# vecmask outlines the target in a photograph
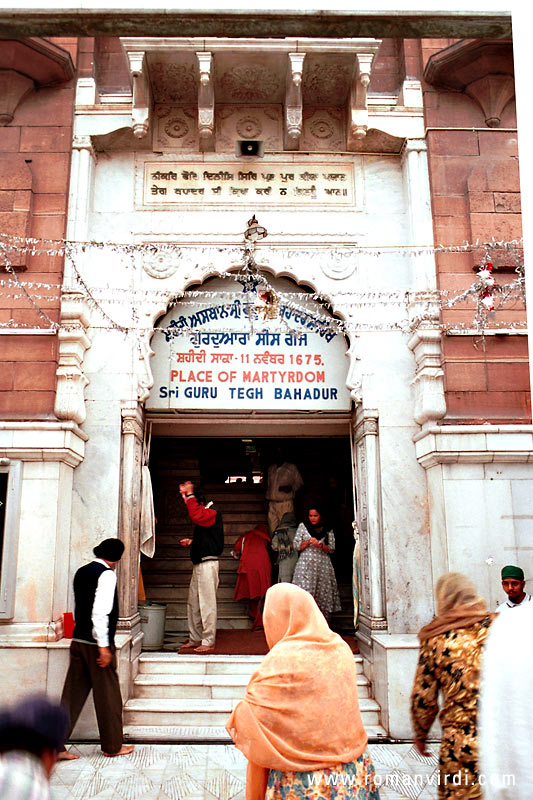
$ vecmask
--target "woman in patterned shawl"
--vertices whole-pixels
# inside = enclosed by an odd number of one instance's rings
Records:
[[[309,592],[314,598],[318,606],[329,624],[332,613],[341,610],[341,606],[335,574],[330,555],[335,550],[335,540],[333,530],[328,529],[320,509],[311,506],[308,511],[306,520],[298,526],[293,543],[294,550],[300,553],[295,569],[292,582]]]
[[[438,695],[442,693],[443,702],[439,717],[442,728],[442,737],[439,762],[438,799],[468,800],[482,797],[482,791],[478,781],[477,714],[481,653],[494,614],[489,613],[485,602],[478,594],[470,579],[459,573],[447,573],[439,578],[436,585],[437,616],[419,632],[420,652],[411,699],[411,715],[416,737],[415,745],[422,755],[430,755],[425,746],[427,736],[438,712]]]

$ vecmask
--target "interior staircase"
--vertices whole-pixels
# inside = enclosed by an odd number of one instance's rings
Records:
[[[230,742],[225,725],[233,708],[244,695],[248,681],[264,656],[192,656],[162,653],[142,653],[140,660],[140,670],[134,682],[134,695],[124,705],[124,738],[129,741],[202,742]],[[370,695],[370,684],[363,672],[362,656],[355,656],[358,674],[358,692],[363,724],[371,741],[381,741],[387,736],[379,722],[380,706]]]
[[[238,562],[230,554],[236,539],[255,525],[267,521],[263,485],[233,484],[207,485],[204,489],[207,501],[211,500],[221,512],[224,520],[224,551],[219,562],[219,586],[217,594],[217,629],[246,629],[250,627],[246,601],[234,602],[233,598]],[[177,524],[163,527],[156,537],[156,551],[154,559],[143,559],[142,567],[147,601],[167,605],[164,649],[174,650],[187,639],[187,596],[192,566],[188,548],[181,547],[179,540],[190,535],[191,523],[184,511],[182,520]],[[332,616],[331,627],[338,632],[350,635],[354,634],[352,592],[350,583],[339,583],[342,610]]]
[[[233,594],[236,581],[236,573],[239,562],[229,555],[237,538],[257,524],[266,521],[266,512],[263,486],[243,484],[207,485],[204,489],[207,501],[212,501],[222,514],[224,522],[224,551],[219,561],[219,586],[217,594],[217,628],[224,629],[240,628],[247,629],[249,624],[246,601],[238,602],[233,601]],[[190,536],[191,522],[184,512],[182,522],[173,526],[172,531],[165,530],[157,535],[156,554],[153,560],[143,559],[143,574],[147,599],[151,602],[166,605],[165,649],[173,650],[187,639],[187,596],[192,567],[189,555],[189,548],[183,548],[179,543],[180,538]]]

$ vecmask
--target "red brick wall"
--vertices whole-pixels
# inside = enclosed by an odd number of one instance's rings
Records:
[[[515,104],[513,99],[503,110],[500,128],[487,128],[482,109],[464,93],[445,90],[423,83],[435,242],[445,244],[460,244],[466,242],[519,239],[522,234]],[[447,407],[445,422],[529,422],[531,418],[527,337],[523,335],[486,336],[483,340],[476,336],[451,336],[443,335],[443,361]],[[484,251],[437,255],[437,286],[454,294],[465,290],[475,281]],[[521,301],[517,300],[494,313],[491,325],[505,327],[510,323],[525,320],[525,310]],[[475,310],[472,303],[443,311],[442,320],[446,325],[472,326]],[[496,282],[509,283],[517,277],[513,259],[501,252],[494,252]],[[420,43],[421,62],[425,65],[431,55],[452,44],[453,40],[425,40]]]
[[[397,92],[403,78],[400,74],[400,69],[399,48],[401,40],[393,39],[383,39],[378,52],[375,57],[372,69],[371,81],[369,87],[369,92],[389,93],[393,93]]]
[[[68,189],[70,169],[75,79],[61,85],[31,91],[16,108],[13,122],[0,129],[0,231],[39,238],[62,239],[66,234]],[[57,335],[17,335],[0,333],[0,419],[25,419],[53,417],[57,359]],[[50,319],[57,321],[59,317],[60,286],[63,275],[63,259],[57,256],[22,254],[11,259],[21,280],[57,285],[54,289],[32,290],[37,294],[47,294],[47,299],[36,300]],[[13,297],[0,290],[0,322],[12,321],[20,326],[47,327],[48,323],[32,306],[26,297]],[[78,55],[78,40],[74,38],[50,40],[69,52],[75,65]],[[9,273],[0,265],[0,278],[10,278]]]
[[[119,39],[115,37],[98,37],[95,41],[95,75],[98,89],[105,93],[122,93],[131,91],[129,72],[126,58]]]

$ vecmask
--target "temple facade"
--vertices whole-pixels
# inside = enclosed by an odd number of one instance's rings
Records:
[[[247,488],[264,489],[267,459],[277,444],[285,447],[305,478],[298,512],[319,499],[342,509],[343,554],[349,566],[349,600],[352,625],[384,737],[411,738],[408,703],[418,646],[416,633],[434,614],[434,584],[443,572],[469,574],[492,609],[503,600],[499,569],[512,562],[532,576],[533,452],[512,42],[503,40],[142,38],[32,39],[0,41],[0,271],[0,528],[3,532],[0,614],[5,699],[35,688],[59,695],[68,657],[62,614],[73,610],[72,576],[101,539],[118,535],[127,546],[118,572],[120,673],[125,705],[133,696],[143,644],[139,606],[139,570],[147,587],[167,586],[167,632],[182,632],[183,610],[171,599],[188,567],[169,549],[183,521],[176,503],[178,477],[194,476],[231,500]],[[155,499],[155,560],[147,563],[141,476],[148,466]],[[88,713],[79,726],[80,736],[94,734],[94,719]],[[238,524],[230,521],[225,558]],[[331,478],[340,493],[326,493]],[[356,579],[350,584],[354,546]]]

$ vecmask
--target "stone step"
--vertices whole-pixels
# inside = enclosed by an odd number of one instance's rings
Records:
[[[124,706],[124,725],[149,725],[172,726],[176,725],[195,726],[224,726],[232,710],[238,702],[238,698],[200,699],[169,699],[134,698],[127,701]],[[359,704],[364,725],[379,725],[379,703],[370,698],[361,698]]]
[[[247,614],[241,614],[237,613],[222,615],[217,613],[217,629],[224,630],[243,630],[252,629]],[[188,622],[186,617],[168,617],[167,614],[165,625],[165,633],[170,632],[188,632]]]
[[[169,558],[149,561],[143,564],[143,575],[150,573],[157,573],[192,572],[192,564],[189,557],[184,555],[180,558]],[[228,555],[223,554],[219,559],[219,572],[226,571],[230,571],[235,572],[239,565],[239,561]]]
[[[146,588],[149,586],[188,586],[191,578],[191,570],[188,572],[184,571],[156,571],[154,570],[149,573],[149,579],[145,583]],[[235,586],[236,574],[234,569],[219,569],[219,581],[222,586]]]
[[[175,676],[180,676],[188,674],[203,675],[245,675],[249,678],[265,657],[261,655],[210,655],[206,656],[182,655],[175,653],[164,653],[158,652],[150,653],[142,652],[139,658],[139,674],[171,674]],[[363,673],[363,660],[361,655],[353,655],[358,675]]]
[[[234,601],[230,598],[220,599],[217,600],[217,616],[232,614],[247,614],[247,601]],[[166,603],[167,609],[167,618],[180,617],[186,618],[187,614],[187,601],[185,597],[184,599]]]
[[[231,743],[231,739],[225,728],[221,726],[193,726],[177,725],[167,726],[138,724],[140,725],[124,725],[124,740],[128,742],[175,743]],[[380,724],[365,724],[365,729],[370,743],[378,743],[388,740],[388,734]]]
[[[242,699],[249,681],[249,674],[234,675],[180,675],[152,673],[148,674],[138,674],[134,682],[134,697],[138,699],[150,698],[169,699],[211,699],[233,698]],[[362,674],[358,674],[358,693],[360,699],[369,697],[369,680]]]
[[[169,541],[163,542],[159,539],[157,540],[155,552],[153,559],[143,558],[143,564],[170,557],[180,558],[181,557],[189,558],[189,549],[179,544],[181,538],[190,538],[191,532],[190,527],[180,534],[167,537]],[[247,532],[248,527],[244,527],[243,531],[237,532],[226,532],[224,539],[224,549],[228,556],[234,545],[241,534]]]
[[[186,581],[179,585],[164,584],[156,586],[145,586],[147,598],[155,602],[169,603],[187,601],[188,589],[190,576],[188,576]],[[226,586],[219,585],[217,592],[217,602],[223,600],[232,598],[234,593],[234,584]]]

